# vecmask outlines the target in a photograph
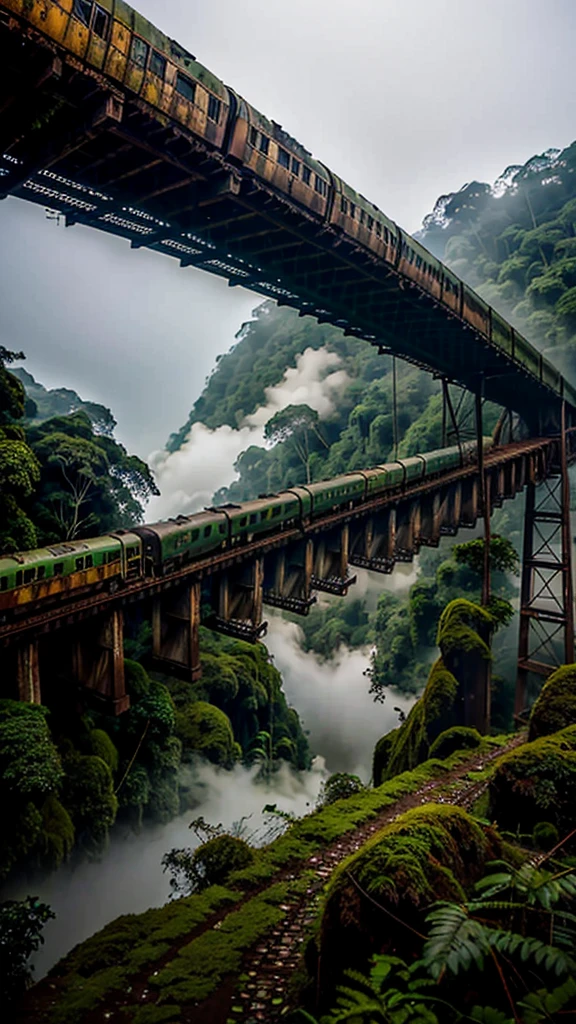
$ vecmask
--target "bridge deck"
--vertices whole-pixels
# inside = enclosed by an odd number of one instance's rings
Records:
[[[80,223],[126,238],[135,247],[145,246],[180,259],[182,266],[195,266],[299,309],[402,356],[474,391],[482,385],[485,396],[521,414],[536,434],[557,428],[560,395],[574,396],[555,371],[558,388],[542,382],[542,360],[535,352],[531,371],[496,344],[490,342],[430,293],[349,237],[256,176],[252,169],[232,162],[128,90],[70,56],[7,13],[14,3],[0,2],[0,179],[2,191],[60,211],[69,225]]]

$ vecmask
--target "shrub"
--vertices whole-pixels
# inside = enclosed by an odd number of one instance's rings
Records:
[[[206,889],[212,885],[224,885],[232,872],[244,869],[254,860],[254,851],[245,840],[226,834],[216,836],[203,843],[193,851],[189,849],[173,849],[163,857],[162,863],[165,870],[169,870],[172,876],[170,882],[172,889],[180,895],[186,895]]]
[[[353,795],[360,792],[364,789],[364,785],[358,776],[343,772],[332,774],[329,778],[322,786],[318,801],[318,806],[327,806],[339,800]]]
[[[115,820],[118,803],[114,794],[112,776],[108,765],[97,756],[74,753],[65,758],[64,766],[66,773],[63,789],[63,799],[73,821],[77,836],[78,845],[89,855],[99,854],[107,842],[109,830]]]
[[[535,824],[542,821],[550,822],[562,832],[569,832],[576,824],[576,726],[571,726],[553,735],[541,737],[504,754],[497,762],[490,784],[490,811],[496,821],[511,832],[519,828],[522,832],[531,832]]]
[[[116,772],[118,768],[119,757],[118,752],[112,740],[104,730],[100,729],[95,729],[90,732],[89,740],[91,751],[93,755],[101,758],[108,766],[112,772]]]

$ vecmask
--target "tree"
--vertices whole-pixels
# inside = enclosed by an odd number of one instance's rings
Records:
[[[492,534],[490,541],[490,552],[491,566],[494,571],[517,575],[519,571],[519,556],[511,542],[498,534]],[[454,545],[453,554],[457,563],[466,566],[479,575],[483,574],[484,564],[484,541],[482,537],[467,542]]]
[[[288,406],[274,415],[267,423],[264,431],[265,437],[273,446],[282,443],[289,442],[296,452],[306,471],[306,482],[310,483],[311,434],[326,448],[330,448],[319,430],[319,416],[317,412],[305,404]]]
[[[37,460],[25,442],[23,430],[19,422],[24,415],[26,396],[21,382],[7,370],[5,364],[24,357],[22,353],[11,352],[0,345],[0,554],[11,552],[34,546],[36,542],[36,531],[24,508],[25,502],[32,494],[39,481],[40,469]]]

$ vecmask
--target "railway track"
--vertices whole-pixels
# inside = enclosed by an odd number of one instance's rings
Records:
[[[468,777],[471,770],[482,770],[503,753],[525,741],[525,733],[520,733],[508,744],[465,764],[460,770],[438,781],[431,782],[356,830],[352,835],[343,837],[307,861],[300,870],[312,872],[314,876],[304,896],[284,904],[285,916],[282,925],[272,930],[265,944],[261,942],[246,954],[239,977],[245,980],[238,986],[227,986],[227,996],[224,1000],[220,991],[201,1004],[183,1013],[181,1021],[192,1024],[226,1024],[233,1020],[246,1024],[277,1024],[290,1008],[290,984],[294,971],[300,966],[309,927],[316,916],[322,891],[341,862],[359,849],[382,828],[396,820],[406,810],[431,802],[447,803],[470,809],[488,788],[489,780],[485,778],[475,780]]]

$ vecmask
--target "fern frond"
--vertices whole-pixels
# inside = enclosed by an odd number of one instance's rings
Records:
[[[488,930],[479,922],[469,917],[465,908],[455,904],[440,904],[425,919],[431,924],[430,934],[424,946],[422,959],[432,977],[437,980],[446,968],[457,975],[460,969],[466,970],[474,963],[480,970],[484,965],[484,957],[490,950],[490,943],[486,934]]]

